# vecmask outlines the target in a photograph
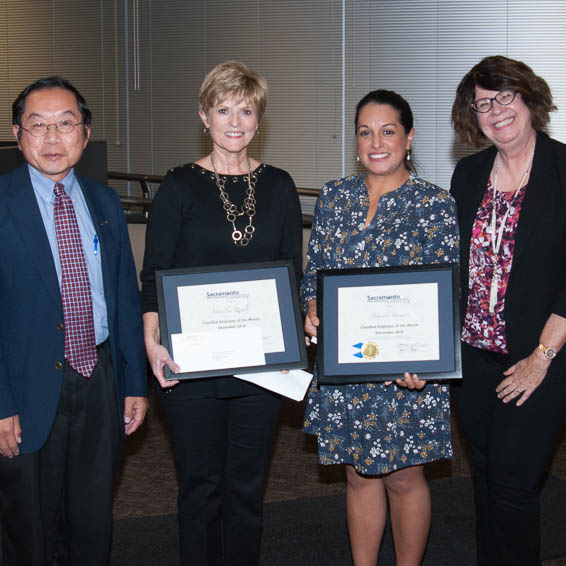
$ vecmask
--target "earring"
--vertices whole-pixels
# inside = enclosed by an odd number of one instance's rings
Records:
[[[359,163],[360,162],[360,158],[358,154],[356,157],[356,161]]]
[[[407,151],[406,158],[407,161],[411,161],[411,151],[410,147]]]
[[[209,129],[208,127],[204,127],[203,129],[203,133],[205,134],[209,133]]]

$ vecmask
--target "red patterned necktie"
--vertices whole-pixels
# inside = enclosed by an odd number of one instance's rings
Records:
[[[54,189],[55,197],[54,212],[55,228],[61,268],[61,293],[64,317],[65,335],[65,357],[71,366],[79,373],[85,377],[90,377],[97,362],[97,356],[92,301],[88,273],[80,234],[74,208],[72,201],[65,191],[62,183],[56,183]]]

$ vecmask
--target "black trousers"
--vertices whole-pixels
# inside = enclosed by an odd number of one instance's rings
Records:
[[[87,566],[100,566],[108,563],[111,540],[112,496],[112,477],[119,463],[121,440],[119,417],[115,400],[115,383],[110,356],[110,347],[106,343],[99,348],[99,361],[90,379],[85,379],[65,363],[61,396],[53,427],[43,447],[35,453],[20,455],[12,459],[0,457],[0,507],[2,524],[3,566],[53,566],[55,558],[60,565]]]
[[[462,347],[463,381],[452,388],[463,430],[470,446],[474,478],[478,564],[482,566],[534,566],[540,563],[539,493],[546,466],[550,458],[560,425],[566,413],[566,380],[550,373],[523,406],[517,407],[514,401],[506,404],[497,398],[495,388],[504,379],[503,372],[513,364],[508,356],[474,348],[464,343]]]
[[[258,393],[228,398],[192,398],[190,383],[180,383],[169,393],[159,393],[172,436],[175,459],[179,480],[178,509],[181,549],[181,561],[184,566],[258,566],[262,529],[263,492],[280,403],[280,397],[257,388]]]

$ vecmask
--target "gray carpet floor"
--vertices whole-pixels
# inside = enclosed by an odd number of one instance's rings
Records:
[[[265,497],[266,503],[263,565],[311,564],[310,557],[320,555],[325,565],[335,564],[348,565],[350,560],[343,507],[344,479],[342,466],[318,466],[315,438],[301,433],[304,410],[304,404],[285,400],[282,406]],[[127,440],[125,459],[116,487],[114,513],[116,524],[115,564],[176,564],[177,541],[169,534],[176,536],[176,478],[168,436],[158,406],[152,402],[151,411],[142,430]],[[470,471],[464,444],[456,420],[453,424],[454,458],[425,466],[425,472],[431,483],[433,507],[432,529],[426,564],[473,564],[474,548]],[[556,549],[555,542],[563,543],[566,539],[566,426],[556,446],[555,455],[549,468],[550,478],[543,500],[544,513],[557,518],[542,525],[542,536],[546,551],[543,566],[566,566],[566,550]],[[144,548],[155,548],[153,562],[135,562],[137,544]],[[392,564],[391,543],[385,540],[381,564]],[[306,557],[302,562],[289,562],[289,552],[297,548],[297,555]],[[326,517],[332,527],[330,538],[323,534],[329,530],[320,524]],[[146,528],[136,522],[136,518],[146,518]],[[128,542],[121,537],[129,530],[133,533]],[[452,552],[459,558],[464,556],[464,562],[456,562]],[[438,544],[441,552],[435,552]]]
[[[348,566],[352,565],[346,531],[344,494],[268,503],[265,507],[265,522],[261,566]],[[423,566],[471,566],[475,564],[473,503],[471,481],[467,478],[432,480],[433,522]],[[111,566],[149,565],[156,566],[175,566],[179,564],[177,522],[174,514],[144,518],[120,520],[115,523],[114,545]],[[552,476],[546,482],[542,496],[542,556],[546,561],[566,555],[566,517],[563,511],[563,503],[566,499],[566,484]],[[388,529],[382,547],[379,564],[384,566],[395,565],[391,535]]]

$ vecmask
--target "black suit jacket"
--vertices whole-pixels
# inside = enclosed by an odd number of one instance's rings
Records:
[[[516,231],[516,240],[513,261],[506,295],[504,313],[509,354],[514,361],[527,357],[538,345],[541,332],[550,314],[554,313],[566,318],[566,145],[551,139],[544,133],[538,132],[532,168]],[[470,242],[476,213],[483,196],[497,151],[494,146],[459,161],[451,180],[451,191],[457,203],[461,237],[461,316],[463,321],[467,304]],[[563,349],[551,365],[552,373],[563,373],[566,366],[566,353]]]

